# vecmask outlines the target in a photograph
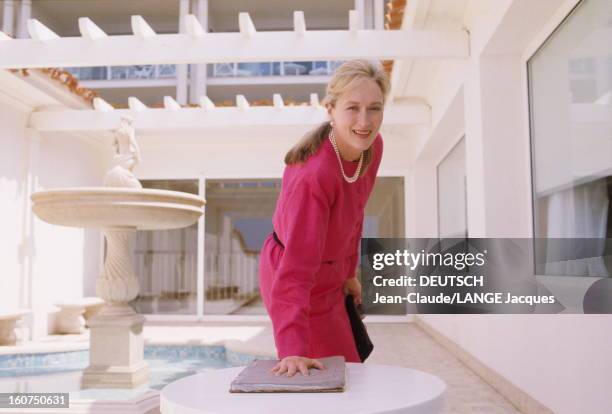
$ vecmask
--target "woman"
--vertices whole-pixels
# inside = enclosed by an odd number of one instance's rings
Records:
[[[273,218],[274,232],[265,239],[260,256],[260,288],[263,300],[272,321],[279,362],[272,370],[277,375],[293,376],[297,371],[307,376],[309,367],[324,369],[323,364],[315,358],[343,355],[348,362],[360,362],[345,306],[344,293],[353,294],[358,305],[361,301],[361,284],[355,276],[365,205],[373,186],[382,155],[383,147],[382,137],[378,134],[383,118],[384,103],[389,89],[389,78],[379,65],[365,60],[351,60],[340,66],[327,86],[326,95],[323,101],[330,119],[309,133],[287,153],[281,191]]]

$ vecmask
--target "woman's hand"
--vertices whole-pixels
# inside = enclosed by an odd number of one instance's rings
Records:
[[[324,365],[319,361],[320,360],[297,356],[287,356],[280,361],[269,371],[275,373],[276,376],[286,373],[286,377],[291,377],[298,371],[305,375],[309,375],[308,368],[312,367],[317,368],[322,370],[325,369]]]
[[[354,298],[356,306],[362,303],[361,289],[362,290],[360,281],[359,281],[356,276],[345,280],[343,287],[343,290],[346,295],[351,294]]]

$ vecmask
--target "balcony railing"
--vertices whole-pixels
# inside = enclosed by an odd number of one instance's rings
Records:
[[[176,79],[176,65],[168,64],[160,65],[136,65],[132,66],[92,67],[65,68],[65,70],[71,73],[80,80],[145,80],[172,79]]]
[[[244,63],[216,63],[209,66],[209,76],[217,78],[236,77],[297,76],[331,76],[342,61],[309,61],[307,62],[266,62]],[[176,65],[165,64],[159,65],[109,66],[64,68],[80,80],[146,80],[177,79]]]
[[[305,61],[303,62],[265,62],[243,63],[216,63],[212,65],[212,73],[208,74],[213,77],[247,77],[280,76],[329,76],[333,74],[335,70],[342,62],[340,61]]]

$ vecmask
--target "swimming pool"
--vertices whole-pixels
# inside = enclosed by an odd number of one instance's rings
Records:
[[[149,382],[132,389],[99,389],[95,388],[81,389],[80,385],[82,373],[89,363],[89,350],[30,354],[0,355],[0,393],[51,392],[69,392],[71,401],[80,400],[128,400],[160,389],[167,384],[188,375],[209,370],[244,365],[255,359],[269,359],[269,357],[260,357],[228,351],[224,346],[145,346],[145,359],[149,364]]]

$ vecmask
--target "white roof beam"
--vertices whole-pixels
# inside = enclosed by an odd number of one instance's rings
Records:
[[[148,39],[157,36],[155,32],[151,27],[144,19],[142,16],[138,15],[131,16],[131,21],[132,31],[134,35],[140,39]]]
[[[95,40],[105,38],[109,36],[101,29],[90,19],[86,17],[82,17],[78,19],[79,30],[82,36],[90,40]]]
[[[29,33],[31,38],[38,41],[46,42],[52,40],[60,39],[60,37],[54,32],[39,21],[35,19],[27,19],[27,29]]]
[[[310,96],[310,105],[313,107],[319,107],[320,105],[319,98],[317,93],[311,93]]]
[[[304,13],[303,11],[294,11],[293,17],[294,23],[294,29],[295,33],[299,36],[303,36],[306,32],[306,26],[305,22]]]
[[[96,96],[93,100],[93,105],[95,110],[101,112],[106,112],[113,111],[114,107],[101,98]]]
[[[9,68],[110,66],[149,64],[175,64],[223,62],[305,61],[322,60],[346,60],[354,58],[375,59],[465,59],[469,57],[469,34],[465,31],[405,30],[362,30],[356,39],[348,30],[331,31],[309,30],[306,36],[300,38],[300,47],[296,47],[296,33],[292,30],[280,32],[258,32],[256,36],[247,39],[240,33],[209,33],[197,39],[186,33],[176,34],[159,34],[147,39],[147,47],[143,49],[142,40],[135,36],[111,36],[92,42],[82,36],[62,38],[46,43],[28,39],[20,39],[16,42],[0,42],[0,69]]]
[[[142,111],[149,109],[145,104],[141,102],[138,98],[134,97],[128,97],[128,106],[131,110],[139,112]]]
[[[249,108],[250,106],[247,100],[244,95],[238,94],[240,95],[236,95],[236,106],[242,110],[245,110]]]
[[[282,109],[285,105],[282,97],[281,95],[282,94],[276,93],[274,94],[273,95],[273,106],[278,109]]]
[[[181,106],[175,99],[170,96],[164,96],[163,100],[165,108],[171,110],[180,110]]]
[[[272,127],[297,126],[308,128],[328,119],[325,109],[319,106],[314,112],[312,107],[302,106],[287,106],[283,108],[283,117],[278,117],[278,109],[272,106],[257,106],[245,111],[235,107],[219,107],[212,111],[202,112],[201,108],[183,108],[179,110],[151,108],[145,111],[133,111],[126,109],[115,109],[114,111],[102,112],[94,110],[46,110],[34,112],[31,116],[31,126],[41,131],[95,131],[115,129],[120,117],[127,114],[133,115],[137,129],[156,130],[205,130],[211,128],[241,127],[250,128],[256,127],[267,128]],[[430,125],[431,117],[430,108],[425,102],[400,105],[393,105],[385,107],[384,126]]]
[[[349,13],[349,31],[354,34],[358,31],[362,29],[361,22],[362,20],[358,11],[356,10],[350,10]]]
[[[204,96],[200,98],[200,102],[199,103],[200,107],[206,110],[211,110],[215,109],[215,105],[209,97],[205,96]]]
[[[248,12],[239,12],[239,24],[240,32],[244,37],[249,38],[253,36],[256,32],[255,27]]]
[[[200,37],[206,34],[204,29],[200,23],[195,15],[191,14],[185,16],[185,23],[186,31],[190,36],[195,37]]]

